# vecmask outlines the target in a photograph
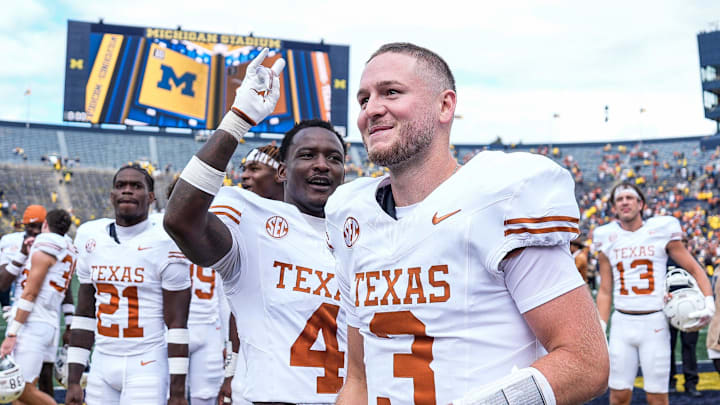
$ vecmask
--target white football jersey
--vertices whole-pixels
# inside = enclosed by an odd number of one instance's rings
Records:
[[[16,232],[3,236],[0,240],[0,266],[9,263],[12,259],[16,252],[20,250],[25,237],[25,232]],[[17,276],[14,281],[13,298],[15,302],[20,298],[23,290],[29,269],[27,261],[20,273]]]
[[[15,253],[21,248],[23,240],[24,240],[25,232],[16,232],[7,234],[0,238],[0,266],[9,263]]]
[[[27,270],[32,268],[32,257],[35,252],[40,251],[50,255],[56,259],[56,263],[49,268],[35,301],[35,305],[27,321],[32,322],[38,321],[48,323],[56,327],[59,325],[59,312],[66,290],[69,286],[76,266],[77,252],[70,239],[63,235],[49,232],[39,234],[36,238],[29,253],[24,272],[26,281]]]
[[[574,196],[574,183],[569,173],[545,157],[525,153],[482,152],[476,156],[397,221],[381,208],[375,194],[389,183],[389,178],[360,178],[338,188],[326,205],[328,239],[338,264],[338,280],[348,325],[359,329],[364,341],[364,353],[369,403],[447,404],[473,389],[509,374],[513,367],[527,367],[546,352],[523,318],[522,314],[584,284],[569,255],[569,242],[578,235],[579,212]],[[521,270],[518,278],[506,277],[499,265],[508,252],[522,247],[566,245],[568,265],[565,269]]]
[[[210,208],[226,225],[233,235],[233,249],[213,267],[222,275],[225,292],[237,317],[237,327],[246,364],[243,395],[245,399],[256,402],[333,403],[344,381],[345,370],[346,330],[344,315],[339,309],[340,299],[334,268],[334,260],[326,245],[324,219],[303,214],[293,205],[260,197],[253,193],[236,187],[223,187]]]
[[[220,313],[219,300],[224,298],[222,287],[222,280],[217,272],[211,268],[204,268],[191,263],[190,267],[191,285],[191,300],[188,320],[188,324],[213,324],[219,321]]]
[[[163,315],[163,289],[173,291],[183,290],[190,287],[189,262],[162,228],[148,224],[146,231],[120,244],[109,233],[109,225],[114,222],[102,219],[85,223],[78,228],[75,244],[79,252],[77,271],[79,282],[85,284],[92,283],[96,291],[95,297],[97,323],[95,337],[95,350],[112,355],[133,355],[151,351],[166,344],[165,334],[166,328]],[[165,271],[171,265],[187,266],[185,271]]]
[[[593,248],[603,253],[609,259],[613,273],[613,303],[616,309],[631,311],[657,311],[662,309],[664,304],[666,265],[668,257],[666,249],[667,244],[673,240],[682,240],[682,230],[678,220],[670,216],[660,216],[647,219],[641,228],[633,232],[624,230],[617,221],[595,228],[593,235]]]

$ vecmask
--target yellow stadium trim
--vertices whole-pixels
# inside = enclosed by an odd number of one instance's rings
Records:
[[[293,50],[287,50],[287,59],[289,72],[291,93],[293,113],[293,118],[295,123],[298,123],[300,120],[300,116],[298,102],[297,86],[295,74],[295,70],[293,54]]]
[[[126,97],[120,121],[122,123],[124,123],[128,116],[130,107],[134,94],[130,93],[135,89],[135,87],[139,73],[139,68],[146,42],[146,38],[140,38],[139,44],[131,77],[130,82],[128,95]]]

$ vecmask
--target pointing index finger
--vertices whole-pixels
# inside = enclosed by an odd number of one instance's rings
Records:
[[[264,49],[252,60],[248,66],[248,70],[251,71],[255,71],[262,63],[265,59],[270,49],[266,48],[262,48]]]

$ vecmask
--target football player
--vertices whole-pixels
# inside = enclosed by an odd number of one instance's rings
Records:
[[[19,400],[27,404],[55,404],[53,397],[35,387],[34,382],[40,375],[45,353],[48,347],[56,348],[59,323],[59,311],[67,289],[70,284],[75,267],[77,254],[71,240],[64,236],[71,224],[71,217],[66,211],[59,209],[48,212],[42,226],[42,233],[37,235],[28,256],[28,271],[23,287],[21,296],[14,304],[14,316],[7,330],[7,336],[0,348],[0,357],[12,353],[23,374],[25,382],[25,389]]]
[[[18,276],[22,270],[27,258],[28,253],[34,239],[41,231],[42,226],[46,216],[46,212],[45,208],[39,205],[31,205],[26,208],[23,216],[24,232],[16,232],[5,235],[0,240],[0,290],[4,290],[8,289]]]
[[[191,288],[191,298],[188,321],[188,329],[190,337],[189,347],[189,370],[186,387],[189,388],[190,405],[213,405],[217,403],[217,396],[224,379],[224,362],[223,351],[228,328],[229,309],[222,303],[227,301],[222,290],[222,281],[216,271],[211,268],[205,268],[192,264],[190,268]],[[162,227],[162,214],[152,214],[151,218],[157,226]],[[170,198],[178,179],[176,177],[167,188],[167,198]]]
[[[278,176],[277,170],[279,166],[278,158],[279,150],[276,146],[270,144],[253,149],[249,152],[244,161],[244,167],[241,176],[241,184],[244,189],[251,191],[265,198],[282,201],[283,199],[283,185]]]
[[[243,188],[253,192],[262,197],[282,202],[284,196],[283,185],[278,176],[277,171],[279,167],[279,148],[272,144],[268,144],[250,151],[246,156],[244,162],[244,169],[241,176]],[[229,331],[230,351],[227,358],[226,376],[219,395],[232,400],[234,405],[246,405],[250,403],[242,398],[243,378],[233,378],[237,374],[244,375],[245,371],[244,362],[240,348],[240,343],[237,333],[235,317],[231,315],[229,322],[230,326]]]
[[[164,221],[167,230],[193,263],[214,268],[222,277],[226,294],[237,317],[236,322],[246,361],[243,397],[251,402],[333,403],[344,379],[344,316],[339,310],[339,299],[332,255],[327,251],[324,227],[324,207],[328,197],[343,180],[345,150],[341,138],[329,123],[321,121],[303,121],[292,128],[284,137],[280,149],[279,179],[284,182],[284,201],[269,200],[237,187],[221,187],[225,169],[242,135],[272,112],[280,94],[279,77],[284,66],[283,59],[277,60],[271,69],[260,66],[269,51],[264,48],[248,67],[246,77],[237,91],[233,106],[211,138],[186,166],[169,202]]]
[[[76,234],[75,244],[79,251],[77,271],[79,283],[78,302],[72,326],[68,357],[69,371],[66,404],[79,405],[83,403],[83,392],[79,383],[90,354],[90,350],[95,342],[85,400],[88,405],[104,404],[185,404],[185,378],[188,371],[188,349],[189,335],[186,327],[190,300],[190,264],[163,230],[148,219],[149,208],[154,200],[154,180],[143,168],[128,165],[121,167],[114,175],[110,198],[116,218],[94,220],[81,225]]]
[[[611,302],[615,307],[609,339],[610,363],[610,404],[629,404],[639,364],[642,368],[647,401],[649,405],[668,404],[668,396],[670,365],[670,334],[666,317],[662,311],[664,305],[666,265],[668,256],[693,276],[706,298],[706,308],[698,314],[698,326],[709,322],[715,310],[710,284],[704,271],[682,243],[682,230],[678,219],[668,216],[658,216],[644,220],[642,214],[646,204],[642,191],[632,183],[624,182],[614,186],[610,192],[609,200],[618,220],[594,230],[593,245],[598,254],[598,264],[601,281],[597,296],[597,306],[604,327],[610,318]]]
[[[15,300],[20,299],[29,269],[25,266],[27,261],[27,255],[35,236],[39,234],[46,215],[46,209],[39,205],[29,205],[24,212],[22,221],[26,231],[13,233],[4,236],[0,241],[0,290],[7,290],[14,282],[14,292],[13,296]],[[39,389],[51,396],[54,396],[53,383],[53,366],[56,358],[57,344],[60,331],[57,327],[56,335],[44,354],[43,363],[38,380]],[[66,333],[62,335],[65,342],[73,310],[73,302],[72,291],[68,289],[62,306],[65,315]],[[6,321],[10,321],[11,313],[6,313]]]
[[[339,187],[327,203],[326,216],[329,239],[339,267],[337,276],[348,324],[348,373],[337,404],[449,404],[495,403],[493,399],[507,397],[510,404],[558,404],[581,403],[604,391],[607,379],[607,350],[594,305],[569,252],[569,241],[577,237],[579,211],[574,197],[572,177],[567,171],[545,157],[523,153],[481,152],[461,168],[452,156],[448,143],[457,100],[454,79],[446,62],[430,50],[406,43],[385,44],[371,56],[362,74],[357,98],[360,108],[357,123],[371,162],[389,168],[389,175],[381,178],[361,178]]]

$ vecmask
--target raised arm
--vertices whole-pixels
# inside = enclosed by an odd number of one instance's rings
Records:
[[[232,238],[228,229],[215,215],[207,212],[214,197],[219,190],[225,175],[224,171],[240,140],[253,126],[260,122],[273,111],[280,94],[279,76],[285,64],[284,59],[278,59],[270,70],[261,65],[268,53],[267,47],[248,65],[247,72],[242,84],[236,91],[236,97],[230,112],[228,112],[211,138],[191,160],[183,171],[169,201],[164,219],[164,227],[186,256],[194,263],[201,266],[209,266],[215,263],[229,251],[232,245]]]

